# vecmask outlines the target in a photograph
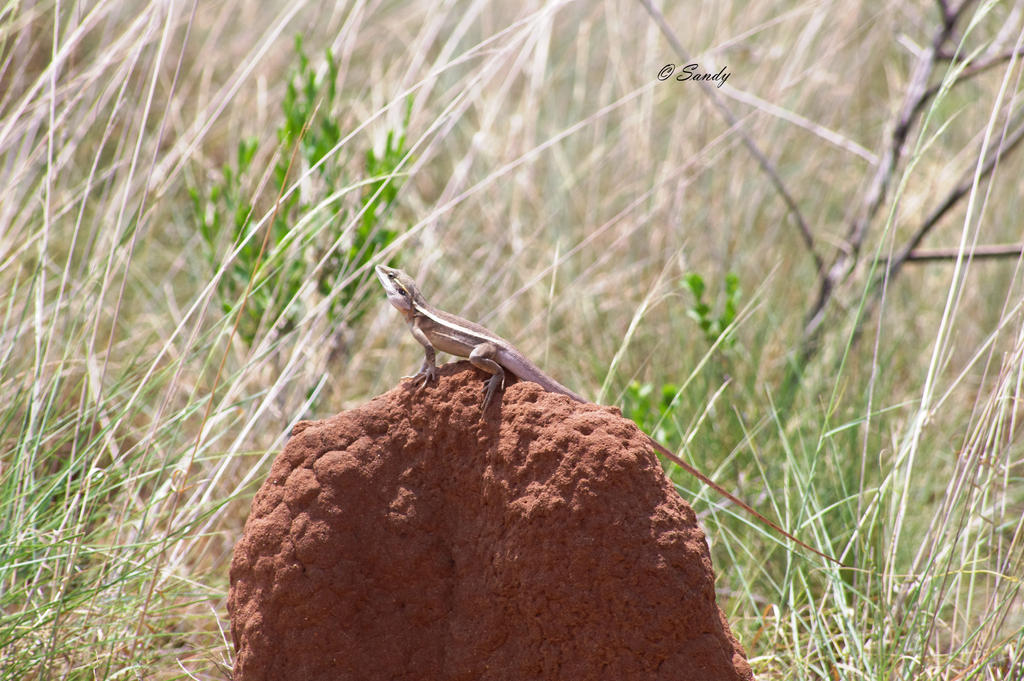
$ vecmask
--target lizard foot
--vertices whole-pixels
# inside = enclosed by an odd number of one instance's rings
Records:
[[[411,378],[418,382],[420,388],[424,387],[430,383],[438,381],[438,368],[425,362],[416,374],[402,377],[404,379]]]

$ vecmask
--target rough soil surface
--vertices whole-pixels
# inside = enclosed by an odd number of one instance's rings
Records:
[[[229,609],[236,652],[235,681],[439,680],[660,679],[705,681],[753,679],[745,657],[716,604],[709,551],[693,512],[669,484],[642,433],[615,409],[581,404],[526,382],[515,383],[480,420],[483,374],[464,362],[442,367],[440,383],[419,390],[410,381],[360,407],[325,420],[299,423],[256,497],[231,563]]]

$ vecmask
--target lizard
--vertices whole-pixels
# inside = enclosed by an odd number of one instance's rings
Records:
[[[438,379],[436,356],[437,350],[468,359],[472,364],[490,375],[486,381],[482,412],[486,411],[496,395],[504,390],[507,372],[519,379],[536,383],[547,391],[564,395],[583,404],[590,402],[552,378],[531,361],[510,342],[481,325],[436,308],[427,302],[413,278],[401,270],[377,264],[374,271],[390,303],[403,315],[415,340],[424,348],[425,356],[418,373],[404,378],[413,378],[422,387]],[[800,540],[757,511],[645,433],[652,447],[665,457],[767,526],[804,548],[840,566],[845,566],[842,562]]]

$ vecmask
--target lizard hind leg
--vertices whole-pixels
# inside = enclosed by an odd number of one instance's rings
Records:
[[[504,390],[505,378],[505,369],[493,358],[497,357],[498,349],[493,343],[483,343],[474,347],[469,356],[470,362],[475,366],[493,375],[485,382],[486,390],[482,408],[485,411],[490,404],[495,393]]]

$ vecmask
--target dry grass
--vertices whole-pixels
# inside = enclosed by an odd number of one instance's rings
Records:
[[[735,127],[695,83],[656,80],[659,68],[681,60],[640,2],[277,4],[231,0],[223,3],[29,3],[0,10],[0,301],[0,603],[0,667],[3,678],[226,678],[232,653],[225,609],[228,561],[253,493],[294,420],[333,413],[386,389],[420,360],[414,343],[368,281],[350,298],[343,287],[366,280],[370,262],[329,260],[356,242],[367,185],[366,151],[383,149],[388,131],[407,130],[406,148],[388,172],[402,184],[392,208],[371,219],[373,234],[398,233],[374,261],[397,256],[439,306],[472,316],[512,339],[564,383],[600,401],[637,407],[637,383],[681,385],[674,408],[651,416],[703,469],[805,538],[856,566],[839,572],[783,550],[773,537],[679,475],[711,536],[723,603],[762,679],[1022,679],[1020,398],[1024,375],[1020,260],[908,264],[882,287],[874,259],[896,253],[964,177],[969,188],[920,243],[934,249],[1020,242],[1022,155],[1014,148],[989,175],[976,175],[980,147],[1005,139],[1022,121],[1021,62],[1004,59],[927,99],[858,252],[832,293],[811,353],[806,326],[823,278],[778,190],[741,139],[746,134],[790,193],[826,265],[852,250],[849,232],[939,21],[939,3],[670,6],[665,21],[703,70],[730,72],[726,87],[712,89],[735,117]],[[187,190],[219,186],[244,137],[260,142],[238,191],[253,205],[251,244],[261,245],[281,197],[302,193],[285,246],[271,237],[259,257],[266,267],[304,272],[305,286],[282,285],[247,339],[237,305],[259,288],[224,289],[243,252],[226,238],[210,253]],[[337,61],[337,100],[320,102],[341,136],[323,163],[338,173],[332,185],[278,134],[297,33],[320,73],[329,47]],[[1024,4],[968,4],[949,43],[977,63],[1021,47]],[[743,295],[730,342],[712,347],[689,315],[695,300],[679,281],[689,271],[702,275],[717,315],[726,273],[738,273]],[[926,85],[951,84],[957,72],[940,56]],[[291,162],[284,192],[275,184],[274,166]],[[313,283],[332,267],[339,275],[326,290]]]

